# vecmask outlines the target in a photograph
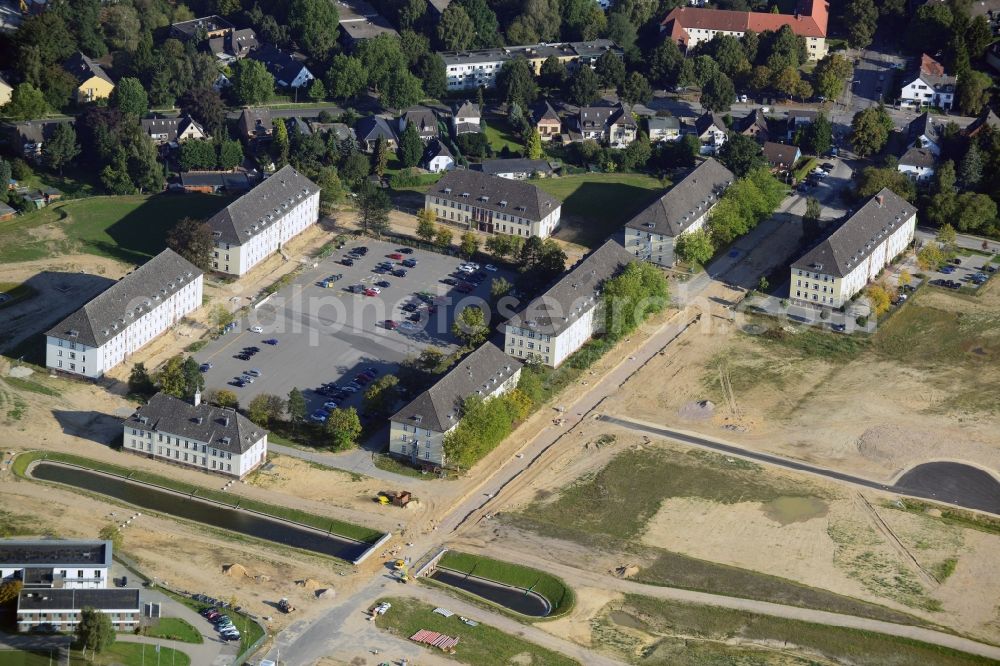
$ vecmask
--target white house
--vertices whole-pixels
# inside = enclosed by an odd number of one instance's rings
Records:
[[[721,115],[711,112],[706,112],[697,118],[694,124],[686,127],[684,133],[696,135],[701,144],[700,155],[715,155],[728,138],[728,130]]]
[[[285,52],[271,45],[266,45],[252,50],[248,57],[261,63],[275,79],[275,83],[278,87],[295,89],[308,85],[316,78],[304,63],[304,56],[296,53]]]
[[[110,541],[101,540],[21,539],[0,539],[0,583],[19,579],[25,587],[60,587],[66,589],[104,589],[111,574],[112,558],[112,545]]]
[[[320,188],[290,166],[285,166],[207,221],[214,239],[213,269],[230,275],[242,276],[308,227],[318,221]]]
[[[904,154],[899,157],[897,164],[897,170],[906,175],[913,180],[920,183],[928,181],[935,174],[936,156],[930,149],[913,147],[907,150]]]
[[[477,104],[469,101],[465,101],[454,109],[452,120],[452,130],[455,136],[465,133],[478,133],[482,131],[481,126],[481,112]]]
[[[97,378],[124,361],[133,353],[202,305],[203,289],[203,271],[167,248],[148,262],[126,276],[55,326],[46,333],[46,366],[57,371],[89,378]]]
[[[84,608],[90,608],[109,616],[112,625],[117,632],[133,632],[140,624],[140,592],[139,588],[105,589],[33,589],[22,589],[18,597],[16,616],[17,631],[26,632],[42,626],[62,632],[70,632],[79,624]]]
[[[457,364],[430,388],[419,395],[390,419],[389,450],[394,455],[403,457],[415,464],[443,467],[448,463],[443,444],[446,435],[459,425],[461,418],[463,401],[472,395],[487,400],[500,396],[516,388],[521,374],[522,363],[509,357],[492,342],[486,342]]]
[[[177,144],[194,139],[205,139],[207,135],[202,126],[189,116],[183,116],[168,118],[155,116],[151,118],[145,118],[140,121],[142,129],[156,145]]]
[[[448,172],[425,193],[425,208],[432,210],[438,220],[462,225],[488,233],[500,233],[525,237],[536,236],[547,239],[560,225],[561,202],[541,189],[527,182],[503,178],[471,170],[454,170]]]
[[[158,393],[123,423],[124,451],[241,479],[266,461],[267,445],[267,431],[232,409],[216,407],[202,402],[198,393],[191,403],[164,393]]]
[[[613,41],[605,39],[596,39],[585,42],[544,43],[483,49],[470,51],[444,52],[439,54],[445,64],[448,91],[471,90],[481,87],[489,89],[495,87],[497,75],[507,61],[518,58],[526,58],[537,76],[540,72],[542,63],[550,56],[554,56],[572,71],[581,64],[593,66],[602,53],[611,51],[621,56],[622,52]]]
[[[920,60],[915,65],[903,78],[903,83],[900,94],[900,103],[902,107],[917,108],[928,106],[933,106],[947,110],[952,108],[957,82],[957,77],[946,74],[944,66],[926,54],[922,54]]]
[[[908,124],[906,131],[906,148],[922,148],[927,150],[935,156],[939,156],[941,151],[940,125],[934,123],[929,112],[924,112]]]
[[[735,180],[734,174],[713,158],[708,158],[688,175],[628,222],[623,229],[625,249],[638,257],[657,265],[668,267],[673,266],[676,260],[674,246],[678,236],[701,229],[708,220],[710,211],[715,207],[724,192]]]
[[[680,140],[680,122],[678,118],[673,116],[665,117],[655,116],[647,119],[648,132],[650,141],[654,143],[662,141],[674,142]]]
[[[609,240],[583,259],[560,279],[557,283],[502,325],[505,352],[518,360],[531,359],[550,367],[557,367],[592,337],[604,329],[603,303],[601,292],[604,281],[620,272],[623,267],[636,259],[617,240]]]
[[[830,308],[842,307],[871,281],[913,241],[916,221],[916,208],[886,187],[873,197],[824,241],[791,265],[790,299],[795,302]]]
[[[429,172],[436,173],[451,170],[455,168],[455,161],[450,151],[444,143],[438,139],[432,139],[425,150],[423,157],[424,166]]]

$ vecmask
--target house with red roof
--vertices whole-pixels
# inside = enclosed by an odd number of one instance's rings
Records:
[[[952,107],[957,83],[957,76],[948,75],[942,65],[927,54],[922,54],[921,58],[903,78],[903,83],[900,94],[900,104],[905,107],[918,108],[932,106],[947,110]]]
[[[661,23],[661,29],[683,49],[691,48],[702,42],[709,41],[717,34],[725,34],[740,38],[748,31],[759,33],[766,31],[777,31],[787,24],[795,34],[805,38],[809,58],[815,60],[823,58],[827,53],[826,39],[829,13],[827,0],[800,0],[795,14],[781,14],[710,9],[697,7],[679,7],[671,11]]]

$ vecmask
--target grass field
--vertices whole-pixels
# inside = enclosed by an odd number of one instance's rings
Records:
[[[899,637],[780,618],[733,610],[628,595],[594,626],[593,642],[615,648],[633,663],[645,665],[666,664],[673,666],[720,664],[788,664],[787,656],[790,652],[798,657],[794,663],[810,664],[823,663],[864,664],[868,666],[908,666],[914,664],[933,664],[937,666],[959,666],[994,663],[987,659]],[[633,632],[620,630],[622,626],[641,632],[652,642],[637,654],[638,640]],[[739,647],[732,647],[735,638],[744,643]],[[758,648],[747,645],[746,640],[760,644]],[[824,656],[824,661],[816,661],[816,654]]]
[[[161,664],[169,664],[173,666],[191,666],[190,656],[181,651],[162,646],[157,656],[154,645],[117,642],[108,650],[93,657],[89,654],[85,659],[79,651],[73,650],[69,666],[142,666],[146,664],[155,664],[158,657]],[[29,652],[14,650],[0,650],[0,663],[4,666],[50,666],[56,663],[67,664],[67,662],[57,662],[58,652],[51,654],[45,651],[35,651]]]
[[[229,616],[241,634],[239,648],[241,653],[245,651],[264,635],[263,627],[243,613],[237,612],[231,608],[225,610],[225,614]],[[195,611],[199,613],[211,606],[184,595],[178,594],[170,590],[160,587],[160,591]]]
[[[586,173],[534,180],[532,183],[563,201],[561,227],[555,235],[560,239],[594,248],[621,228],[625,223],[663,192],[669,183],[645,174],[615,173]]]
[[[33,461],[42,459],[68,463],[138,481],[152,484],[195,496],[215,501],[228,506],[233,506],[296,522],[338,535],[364,542],[372,543],[382,536],[381,532],[335,519],[241,497],[230,492],[223,492],[150,473],[73,455],[53,452],[34,451],[20,454],[15,460],[13,467],[14,473],[24,478],[28,467]]]
[[[421,629],[429,629],[460,639],[451,658],[457,662],[477,666],[506,666],[510,664],[530,664],[534,666],[569,666],[579,663],[565,656],[483,624],[473,627],[466,625],[456,616],[446,618],[433,612],[433,606],[412,599],[400,598],[379,599],[392,603],[391,609],[376,620],[377,626],[407,639]],[[442,654],[434,648],[426,648],[437,654]]]
[[[549,618],[561,616],[569,612],[575,603],[573,591],[559,578],[545,572],[515,564],[496,560],[480,556],[449,550],[439,561],[440,566],[520,588],[529,589],[548,599],[552,609]]]
[[[105,196],[59,202],[45,208],[0,224],[0,263],[36,260],[61,254],[80,252],[113,258],[139,264],[164,249],[166,233],[180,219],[186,216],[200,219],[209,217],[228,203],[229,198],[200,194],[174,195],[157,195]]]
[[[186,620],[179,618],[164,617],[159,619],[155,625],[151,626],[144,632],[146,636],[180,641],[188,643],[197,644],[203,643],[203,638],[200,632]]]
[[[506,118],[493,114],[489,114],[482,119],[485,125],[485,133],[490,146],[498,158],[505,147],[511,152],[510,157],[516,157],[521,156],[524,149],[522,144],[514,133]]]

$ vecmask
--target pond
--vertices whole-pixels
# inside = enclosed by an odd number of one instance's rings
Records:
[[[434,580],[463,590],[521,614],[536,617],[543,617],[548,615],[551,610],[548,602],[539,594],[447,569],[437,568],[429,577]]]
[[[140,508],[194,521],[257,538],[350,561],[361,555],[369,546],[365,544],[245,511],[227,507],[181,494],[94,471],[48,462],[38,462],[29,470],[32,478],[64,484],[117,499]]]

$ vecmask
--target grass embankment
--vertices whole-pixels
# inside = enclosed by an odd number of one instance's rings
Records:
[[[218,502],[227,506],[254,511],[270,516],[299,523],[340,536],[368,543],[376,542],[383,534],[379,531],[323,516],[308,513],[295,509],[269,504],[230,493],[216,490],[143,471],[130,469],[122,466],[64,453],[37,451],[18,454],[13,466],[14,473],[26,478],[27,467],[36,460],[47,460],[67,463],[123,477],[132,480],[156,485],[197,497]]]
[[[698,498],[718,503],[767,502],[783,497],[824,497],[821,493],[804,483],[794,483],[771,475],[754,463],[707,452],[693,451],[682,453],[648,447],[640,451],[624,451],[611,460],[603,469],[562,490],[555,500],[533,502],[518,514],[507,514],[504,519],[514,524],[543,534],[613,551],[620,550],[624,544],[640,544],[647,524],[669,498]],[[647,548],[646,553],[656,558],[652,564],[639,571],[634,580],[651,584],[697,590],[910,624],[923,624],[922,620],[901,612],[766,574],[703,560],[656,548]]]
[[[631,173],[586,173],[539,179],[530,182],[563,202],[561,213],[561,228],[554,236],[560,239],[594,248],[622,228],[623,224],[663,193],[669,182],[645,174]]]
[[[214,195],[194,194],[180,195],[159,194],[153,195],[105,196],[54,203],[49,207],[0,223],[0,264],[44,259],[59,255],[81,252],[140,264],[164,249],[166,233],[182,217],[207,218],[225,206],[232,199]]]
[[[158,658],[160,664],[169,664],[173,666],[190,666],[191,658],[182,651],[163,646],[157,655],[155,645],[134,643],[117,642],[113,646],[103,653],[93,656],[88,651],[86,659],[77,649],[72,651],[68,666],[140,666],[157,663]],[[60,650],[48,651],[43,649],[34,651],[0,650],[0,662],[5,666],[50,666],[55,663],[64,664],[68,662],[59,662]]]
[[[795,182],[799,182],[806,178],[813,169],[819,164],[819,160],[815,157],[804,156],[800,160],[798,164],[793,171],[793,175]]]
[[[549,603],[552,609],[547,618],[559,617],[569,612],[575,603],[575,596],[571,588],[559,578],[549,573],[507,562],[500,561],[481,556],[449,550],[439,561],[439,566],[534,592],[544,597]]]
[[[155,624],[145,629],[143,633],[149,637],[159,638],[178,641],[195,644],[201,644],[204,640],[200,632],[186,620],[179,618],[164,617],[159,619]]]
[[[627,594],[622,602],[616,602],[613,611],[604,615],[594,628],[593,639],[595,643],[611,647],[635,664],[666,664],[677,665],[791,663],[787,660],[791,652],[807,663],[815,663],[817,653],[830,662],[883,666],[908,666],[914,664],[933,664],[937,666],[959,666],[994,663],[988,659],[896,636],[780,618],[741,611],[657,599]],[[728,644],[737,641],[742,644],[738,647]]]
[[[387,613],[376,620],[376,625],[406,639],[422,629],[435,631],[460,639],[451,658],[457,662],[479,666],[506,666],[510,664],[530,664],[534,666],[568,666],[579,663],[570,658],[483,624],[471,627],[462,622],[457,615],[447,618],[433,612],[433,606],[415,600],[403,598],[388,598],[378,600],[391,602],[392,607]],[[427,648],[439,654],[435,648]]]

